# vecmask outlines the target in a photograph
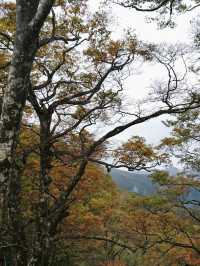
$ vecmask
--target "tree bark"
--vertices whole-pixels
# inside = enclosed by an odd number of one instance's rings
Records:
[[[23,231],[23,218],[21,213],[20,198],[21,186],[20,177],[18,171],[18,164],[19,162],[16,157],[16,149],[22,116],[28,93],[28,89],[30,84],[30,75],[34,58],[38,48],[40,30],[46,18],[49,13],[54,2],[54,0],[16,0],[16,29],[14,49],[9,70],[7,87],[4,93],[0,121],[0,182],[4,185],[3,194],[5,198],[4,200],[5,210],[1,218],[1,223],[6,225],[9,229],[7,232],[7,240],[9,244],[11,253],[15,255],[13,259],[12,265],[26,265],[26,244],[25,235]]]
[[[51,117],[51,113],[43,111],[40,115],[40,176],[39,193],[40,193],[38,213],[39,218],[37,226],[37,233],[38,235],[36,240],[37,244],[37,248],[35,252],[35,265],[48,266],[48,262],[51,255],[50,252],[53,244],[52,240],[52,236],[50,234],[50,224],[49,217],[50,199],[49,186],[51,182],[51,178],[50,177],[49,172],[51,168],[51,157],[50,150],[51,146],[50,141],[50,133]]]

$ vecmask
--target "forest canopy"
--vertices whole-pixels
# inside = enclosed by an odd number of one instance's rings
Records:
[[[166,44],[158,45],[139,40],[133,29],[124,29],[124,34],[116,37],[112,29],[112,17],[107,10],[107,6],[119,5],[123,9],[127,8],[139,12],[147,12],[153,23],[157,22],[160,27],[175,27],[175,18],[185,12],[191,12],[199,7],[199,1],[156,0],[152,1],[103,1],[97,11],[90,11],[90,1],[84,0],[73,1],[61,0],[20,0],[14,1],[0,0],[0,197],[0,265],[36,265],[40,266],[55,265],[109,266],[140,265],[200,265],[199,223],[200,219],[200,201],[188,198],[191,190],[199,191],[199,111],[200,105],[198,52],[199,54],[199,23],[197,18],[194,23],[192,47],[170,46]],[[159,185],[157,193],[146,197],[119,190],[111,179],[110,172],[114,168],[121,168],[130,171],[155,171],[150,178]],[[145,99],[141,101],[134,100],[128,107],[126,97],[134,97],[140,89],[133,84],[131,94],[126,87],[126,80],[133,75],[139,63],[146,64],[150,62],[158,65],[165,70],[166,75],[162,82],[155,82]],[[151,120],[166,114],[170,118],[164,123],[171,128],[171,136],[164,139],[158,145],[148,144],[143,137],[134,135],[116,144],[114,138],[128,129]],[[169,164],[172,156],[176,157],[182,164],[183,171],[175,177],[164,171],[158,171],[157,166]],[[178,62],[182,62],[185,71],[180,71]],[[155,12],[156,16],[150,17]]]

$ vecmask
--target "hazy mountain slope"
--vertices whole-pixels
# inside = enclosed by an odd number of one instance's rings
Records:
[[[148,195],[156,192],[156,186],[151,180],[148,176],[148,173],[140,172],[142,173],[133,172],[129,172],[116,169],[114,169],[111,171],[111,175],[113,179],[113,180],[119,187],[120,188],[126,190],[130,192],[134,192],[143,195]]]
[[[117,185],[120,189],[130,191],[128,192],[133,192],[137,193],[141,195],[150,195],[156,192],[159,187],[159,185],[152,182],[152,181],[149,176],[149,173],[144,171],[138,172],[129,172],[121,170],[115,169],[113,169],[110,174],[111,174],[113,180]],[[194,189],[193,188],[187,197],[188,200],[199,200],[200,202],[200,192]],[[171,175],[175,175],[177,173],[177,169],[173,167],[169,167],[171,168],[167,169]]]

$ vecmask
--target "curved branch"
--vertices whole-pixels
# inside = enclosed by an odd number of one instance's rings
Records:
[[[163,1],[158,5],[152,8],[141,8],[134,4],[126,4],[128,5],[121,3],[119,3],[121,6],[135,9],[136,11],[149,12],[157,11],[158,10],[165,5],[169,3],[173,3],[175,1],[173,0],[165,0]]]
[[[191,11],[199,7],[200,7],[200,4],[198,4],[191,7],[192,8],[187,9],[187,11]]]
[[[73,240],[94,240],[108,242],[123,248],[128,250],[133,253],[137,252],[138,248],[132,249],[134,248],[128,245],[114,240],[110,238],[99,236],[82,236],[76,235],[78,236],[65,236],[64,239]]]

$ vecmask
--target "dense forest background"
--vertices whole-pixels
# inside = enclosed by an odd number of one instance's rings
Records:
[[[111,29],[114,22],[110,11],[113,5],[117,5],[121,8],[145,13],[151,23],[156,23],[160,29],[176,26],[176,17],[199,8],[200,4],[199,0],[190,1],[176,0],[149,0],[103,1],[95,12],[90,9],[90,1],[84,0],[0,0],[0,256],[0,265],[19,266],[131,266],[135,265],[182,266],[200,266],[200,133],[199,55],[200,43],[199,17],[193,19],[191,33],[192,44],[173,45],[148,43],[138,39],[133,28],[124,29],[123,36],[116,36]],[[117,143],[114,138],[129,129],[148,121],[166,114],[164,125],[171,130],[171,135],[154,144],[150,144],[141,136],[134,135]],[[134,74],[138,64],[146,65],[150,62],[159,66],[162,78],[149,85],[149,91],[144,99],[138,101],[136,95],[140,89],[133,83],[131,91],[126,89],[126,80]],[[170,167],[175,161],[180,164],[180,172],[169,172]],[[135,95],[135,101],[127,101]]]

